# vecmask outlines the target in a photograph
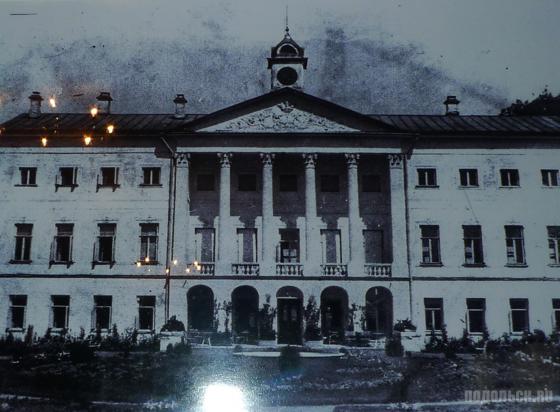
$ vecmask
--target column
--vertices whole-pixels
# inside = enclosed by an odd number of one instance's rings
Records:
[[[232,243],[233,235],[230,231],[230,191],[231,169],[231,153],[218,153],[220,165],[219,210],[218,233],[218,244],[217,250],[218,252],[216,270],[217,274],[225,274],[231,272],[231,261],[229,244]]]
[[[274,154],[266,153],[261,153],[261,158],[263,167],[262,172],[262,248],[262,259],[260,273],[266,275],[275,275],[274,261],[275,257],[274,233],[273,220],[273,166]]]
[[[179,272],[184,273],[184,270],[191,261],[191,257],[189,254],[189,238],[191,234],[190,221],[190,199],[189,176],[189,164],[190,154],[186,153],[178,153],[176,161],[177,168],[176,173],[175,204],[174,239],[172,260],[177,262],[177,268],[171,261],[171,269],[175,274]],[[182,267],[182,272],[177,269]]]
[[[405,199],[405,185],[403,169],[404,155],[398,154],[388,154],[390,173],[391,207],[392,243],[392,276],[404,276],[408,277],[407,252],[406,204]]]
[[[303,154],[305,166],[305,211],[306,221],[305,232],[306,250],[304,275],[309,276],[316,276],[320,275],[320,266],[321,262],[320,255],[320,240],[318,236],[318,224],[316,202],[316,183],[315,170],[317,154]]]
[[[362,225],[359,208],[358,168],[359,154],[346,154],[348,182],[348,220],[349,234],[350,256],[348,267],[349,274],[355,276],[364,276],[364,253],[363,240]]]

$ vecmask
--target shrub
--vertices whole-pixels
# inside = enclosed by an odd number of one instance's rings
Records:
[[[271,297],[267,294],[265,298],[265,302],[262,307],[259,311],[259,339],[264,340],[276,340],[276,332],[273,328],[274,319],[276,315],[276,309],[272,308],[270,304]]]
[[[304,310],[305,327],[304,336],[305,340],[313,341],[317,340],[321,340],[321,335],[319,326],[320,314],[319,308],[318,308],[315,297],[312,295],[309,296],[307,304]]]
[[[401,342],[400,337],[401,336],[394,336],[396,335],[386,338],[385,345],[385,352],[387,356],[395,357],[399,357],[403,356],[404,352],[404,349]]]
[[[185,331],[185,327],[183,323],[184,322],[178,321],[175,315],[168,320],[162,328],[161,331],[178,332],[183,332]]]
[[[282,347],[280,351],[279,362],[279,368],[281,372],[286,373],[294,373],[300,370],[301,362],[300,354],[298,348],[288,345],[289,346]]]
[[[418,329],[417,328],[408,318],[403,320],[399,320],[395,323],[394,328],[395,331],[404,332],[402,331],[409,330],[415,331]]]

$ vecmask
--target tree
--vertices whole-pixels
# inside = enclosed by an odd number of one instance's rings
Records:
[[[560,95],[554,96],[545,88],[539,96],[530,102],[526,100],[525,102],[518,99],[515,103],[512,103],[509,107],[502,109],[500,115],[505,116],[543,115],[560,115]]]

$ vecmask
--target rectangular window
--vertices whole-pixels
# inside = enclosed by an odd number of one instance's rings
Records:
[[[424,301],[425,311],[426,331],[441,331],[443,324],[443,298],[425,298]]]
[[[559,177],[558,179],[559,172],[558,170],[548,169],[543,169],[542,171],[541,169],[542,180],[542,184],[545,186],[551,187],[558,186],[559,184]]]
[[[366,175],[362,175],[362,192],[381,192],[381,177],[378,175],[372,174],[368,174]]]
[[[214,191],[215,189],[214,179],[214,175],[212,174],[198,174],[197,176],[196,185],[197,191]]]
[[[140,224],[140,262],[147,264],[157,264],[158,260],[158,224],[150,224],[146,223],[144,224]]]
[[[433,225],[420,225],[421,233],[422,255],[422,264],[441,264],[440,249],[439,226]]]
[[[549,258],[549,263],[555,265],[560,264],[560,226],[548,226],[547,229],[548,236]]]
[[[99,231],[99,235],[97,239],[95,258],[96,263],[107,263],[112,264],[115,260],[115,248],[116,224],[98,224]]]
[[[25,167],[27,168],[20,168],[20,185],[25,186],[35,186],[36,184],[36,174],[37,168],[29,168]]]
[[[419,187],[437,187],[436,168],[417,168],[418,184]]]
[[[257,179],[255,174],[239,174],[238,177],[238,191],[256,191],[257,189]]]
[[[339,176],[337,175],[321,175],[320,178],[320,184],[321,192],[339,192]]]
[[[23,329],[25,325],[26,310],[27,302],[27,295],[10,295],[10,307],[9,322],[10,328],[15,329]]]
[[[506,239],[506,243],[507,265],[525,265],[526,261],[525,260],[524,241],[523,232],[523,226],[505,226]]]
[[[280,238],[279,249],[277,259],[278,262],[285,263],[300,263],[299,236],[299,229],[279,229]]]
[[[323,253],[322,259],[323,263],[342,263],[341,252],[341,235],[340,230],[321,230],[322,249]]]
[[[511,311],[510,315],[511,319],[511,328],[512,332],[517,333],[521,333],[529,330],[528,300],[529,299],[510,299],[510,307]]]
[[[52,309],[52,329],[64,329],[68,328],[68,327],[70,296],[66,295],[51,295]]]
[[[196,257],[199,262],[208,263],[214,262],[215,258],[215,232],[214,228],[196,228],[195,231],[196,253]]]
[[[148,168],[143,168],[143,181],[142,185],[145,186],[157,186],[161,185],[160,179],[161,169],[158,167],[146,167]]]
[[[59,173],[57,177],[56,185],[59,187],[72,187],[77,186],[77,168],[73,167],[63,167],[59,169]]]
[[[111,324],[112,304],[112,296],[98,295],[94,297],[94,325],[96,330],[108,330]]]
[[[477,187],[479,186],[478,179],[478,173],[477,169],[460,169],[460,186],[463,187]]]
[[[467,298],[467,317],[468,333],[483,333],[485,326],[485,299],[475,298]]]
[[[282,192],[297,192],[298,190],[298,182],[297,175],[291,174],[287,174],[289,175],[280,175],[279,178],[279,191]]]
[[[100,186],[105,187],[115,187],[119,186],[119,167],[102,167],[101,170],[101,182]]]
[[[383,263],[383,231],[379,230],[364,230],[363,233],[364,244],[365,258],[366,263]]]
[[[26,263],[31,262],[31,250],[32,234],[33,224],[16,224],[15,250],[13,262]]]
[[[500,172],[501,182],[501,186],[506,187],[518,187],[520,186],[519,175],[519,171],[516,169],[501,169]]]
[[[553,311],[553,318],[554,326],[553,326],[556,332],[560,332],[560,299],[552,299]]]
[[[258,257],[257,248],[257,230],[249,228],[243,228],[241,229],[237,229],[238,260],[239,263],[253,263],[257,262],[257,255]]]
[[[138,296],[139,311],[138,316],[138,330],[154,330],[155,310],[155,296]]]
[[[464,245],[465,265],[483,265],[484,261],[482,241],[481,227],[476,225],[474,226],[463,226]]]
[[[57,234],[54,239],[53,245],[53,249],[51,257],[51,261],[54,263],[72,263],[73,230],[74,224],[56,224]]]

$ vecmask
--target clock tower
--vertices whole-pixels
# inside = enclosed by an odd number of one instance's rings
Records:
[[[268,67],[271,71],[271,87],[273,90],[285,87],[290,87],[298,89],[303,89],[303,75],[307,65],[307,57],[304,57],[304,48],[300,47],[292,38],[289,33],[289,29],[286,25],[284,39],[271,49],[271,57],[268,58]]]

